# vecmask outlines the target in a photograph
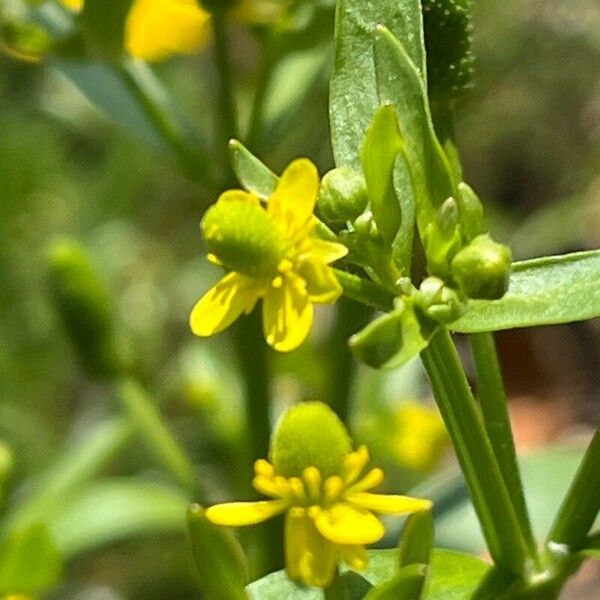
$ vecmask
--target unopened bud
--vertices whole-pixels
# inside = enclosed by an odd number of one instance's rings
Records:
[[[448,323],[453,321],[460,317],[463,312],[464,307],[456,291],[446,286],[442,280],[436,277],[429,277],[421,284],[418,297],[420,301],[421,308],[426,315],[438,323]]]
[[[459,220],[465,237],[467,241],[471,241],[483,232],[484,211],[481,202],[476,194],[468,184],[463,182],[458,185],[458,200]]]
[[[320,214],[326,222],[332,224],[353,221],[361,215],[367,206],[368,200],[366,185],[364,178],[349,167],[340,167],[330,171],[323,177],[317,202]]]
[[[458,252],[452,261],[451,270],[453,278],[467,297],[475,299],[499,299],[505,294],[508,288],[512,257],[510,249],[506,246],[498,243],[491,239],[489,235],[485,234],[477,237],[468,245]]]

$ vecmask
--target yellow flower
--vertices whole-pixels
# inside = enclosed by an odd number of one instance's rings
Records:
[[[285,528],[286,567],[290,578],[309,585],[324,587],[331,582],[338,559],[342,558],[352,569],[361,570],[367,566],[367,556],[364,546],[378,541],[384,536],[384,525],[373,513],[399,515],[431,509],[432,501],[405,496],[375,494],[367,492],[383,481],[384,475],[382,469],[374,468],[363,474],[369,455],[365,445],[345,456],[341,473],[326,477],[314,466],[305,467],[301,476],[285,477],[277,473],[275,467],[265,460],[258,460],[255,464],[254,488],[273,499],[259,502],[238,502],[216,505],[207,509],[206,516],[213,523],[226,526],[240,526],[257,524],[286,511]]]
[[[240,190],[230,190],[223,193],[216,204],[207,211],[201,225],[211,261],[224,267],[229,271],[194,307],[190,316],[190,325],[193,332],[200,336],[210,336],[225,329],[242,314],[251,312],[258,300],[263,298],[263,329],[266,340],[275,349],[283,352],[293,350],[303,342],[309,333],[313,319],[313,304],[334,302],[343,292],[329,264],[345,255],[348,251],[343,245],[309,237],[316,222],[313,214],[320,180],[316,168],[308,159],[298,159],[287,167],[265,209],[254,194]]]
[[[131,55],[146,61],[155,61],[164,59],[176,53],[192,53],[199,50],[206,44],[209,30],[209,13],[202,9],[196,0],[134,0],[126,21],[125,38],[125,48]],[[59,0],[70,10],[79,11],[83,8],[84,0]]]

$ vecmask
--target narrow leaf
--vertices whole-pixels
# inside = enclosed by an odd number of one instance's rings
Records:
[[[450,326],[454,331],[469,333],[491,331],[571,322],[594,318],[600,315],[600,249],[558,256],[554,256],[514,263],[508,291],[503,298],[494,301],[474,300],[469,302],[466,314]]]
[[[402,148],[402,139],[399,132],[396,114],[393,106],[387,105],[379,108],[367,133],[362,147],[361,160],[374,219],[383,238],[387,245],[391,245],[397,233],[402,218],[400,206],[395,192],[393,174],[396,157]]]
[[[402,568],[395,574],[393,578],[372,589],[364,598],[364,600],[418,600],[421,596],[425,582],[426,570],[426,565],[418,564],[411,564]]]
[[[229,143],[230,158],[233,169],[239,181],[244,188],[262,198],[267,198],[272,195],[276,187],[278,181],[278,177],[254,155],[238,140],[231,140]]]
[[[396,109],[415,196],[417,219],[421,232],[425,231],[426,226],[434,217],[435,210],[449,197],[455,195],[455,185],[449,163],[435,134],[430,113],[424,79],[403,45],[389,30],[382,26],[378,26],[375,31],[375,60],[379,98],[382,104],[392,104]]]
[[[411,59],[421,72],[425,73],[421,5],[419,0],[380,0],[369,2],[362,0],[340,0],[337,4],[335,39],[336,48],[334,69],[330,84],[330,117],[332,142],[336,166],[350,166],[356,170],[360,169],[360,150],[365,133],[380,103],[377,94],[375,70],[373,55],[373,39],[371,33],[377,24],[383,23],[402,41]]]
[[[434,527],[432,515],[430,511],[422,511],[411,514],[407,519],[404,526],[399,550],[401,567],[415,563],[427,564],[429,563],[434,541]]]

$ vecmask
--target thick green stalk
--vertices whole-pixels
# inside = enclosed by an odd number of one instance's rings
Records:
[[[575,477],[559,510],[548,538],[550,542],[568,546],[571,551],[577,551],[585,545],[586,538],[600,510],[600,427],[596,432],[585,454]]]
[[[352,274],[337,269],[333,269],[336,277],[343,288],[344,295],[353,300],[374,308],[385,311],[390,311],[393,307],[393,296],[376,284],[372,282]]]
[[[508,405],[493,335],[489,333],[480,333],[469,336],[477,373],[477,391],[485,428],[518,519],[531,556],[537,556],[537,546],[532,531],[519,469],[508,409]]]
[[[147,447],[172,475],[175,480],[195,499],[202,499],[206,496],[200,491],[200,481],[197,475],[193,464],[182,447],[166,427],[156,407],[144,389],[134,379],[126,379],[117,383],[116,394],[140,436],[145,440]]]
[[[497,566],[519,576],[526,570],[527,547],[495,457],[457,353],[447,329],[441,329],[431,340],[428,347],[421,353],[439,409],[447,427],[470,492],[472,501],[480,522],[491,555]]]

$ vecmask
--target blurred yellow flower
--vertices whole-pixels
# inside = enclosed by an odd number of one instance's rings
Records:
[[[251,312],[258,300],[263,298],[263,331],[268,344],[282,352],[291,351],[300,345],[308,335],[313,321],[313,303],[333,303],[343,292],[329,264],[345,255],[348,250],[342,245],[309,237],[317,220],[313,215],[320,180],[316,168],[308,159],[298,159],[287,166],[265,210],[255,194],[239,190],[230,190],[223,193],[216,204],[208,210],[201,224],[211,262],[222,266],[229,271],[194,307],[190,316],[190,327],[197,336],[210,336],[225,329],[242,314]]]
[[[427,470],[432,468],[439,459],[448,441],[448,435],[443,422],[436,408],[426,406],[418,402],[406,402],[400,406],[394,416],[395,433],[392,442],[392,448],[399,462],[408,467],[417,470]]]
[[[286,568],[290,578],[308,585],[324,587],[331,583],[338,560],[342,558],[354,570],[364,569],[368,563],[365,545],[379,541],[384,535],[384,525],[373,513],[399,515],[432,509],[432,501],[399,495],[382,495],[368,492],[384,480],[384,472],[376,467],[362,474],[369,460],[368,448],[361,446],[357,451],[346,453],[340,473],[325,477],[316,466],[305,467],[300,476],[285,477],[278,473],[274,465],[263,459],[255,463],[254,487],[272,500],[253,502],[235,502],[212,506],[206,510],[206,517],[215,524],[226,526],[243,526],[259,523],[285,512],[285,538]]]

